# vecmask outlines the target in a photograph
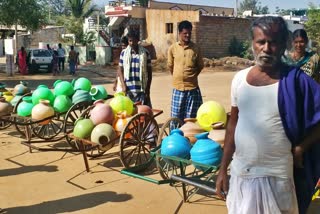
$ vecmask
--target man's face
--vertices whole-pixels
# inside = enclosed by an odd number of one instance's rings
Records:
[[[189,43],[191,40],[191,31],[193,30],[189,29],[183,29],[180,33],[179,31],[179,36],[181,41],[185,43]]]
[[[277,29],[272,29],[270,33],[268,35],[261,29],[257,27],[253,30],[253,37],[252,46],[257,65],[261,66],[262,67],[271,67],[279,63],[284,52],[285,46],[285,44],[279,40]]]
[[[130,38],[129,36],[128,41],[128,43],[131,48],[136,48],[138,45],[138,39],[134,38]]]

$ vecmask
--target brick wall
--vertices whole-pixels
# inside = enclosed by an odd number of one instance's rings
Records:
[[[228,48],[233,37],[236,37],[238,41],[244,41],[249,39],[250,31],[251,20],[249,19],[228,17],[202,16],[200,16],[200,22],[193,23],[193,32],[195,39],[194,41],[200,46],[204,56],[208,58],[229,56]]]

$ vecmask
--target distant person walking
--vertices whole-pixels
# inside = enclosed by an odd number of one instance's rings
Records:
[[[26,75],[27,73],[27,52],[26,52],[24,47],[22,46],[20,50],[18,52],[18,62],[19,70],[22,75]]]
[[[71,75],[75,75],[75,72],[77,60],[77,53],[74,49],[74,46],[71,46],[71,50],[69,52],[68,63],[69,61],[69,74]]]
[[[52,72],[53,76],[57,75],[59,74],[58,65],[58,51],[54,50],[53,53],[52,68]]]
[[[171,117],[175,117],[181,119],[182,121],[186,118],[195,118],[198,109],[203,102],[200,89],[198,83],[198,76],[203,68],[204,65],[201,52],[199,47],[191,41],[192,24],[186,20],[181,22],[178,26],[179,34],[179,41],[175,43],[169,48],[168,53],[168,60],[167,64],[170,72],[173,78],[173,88],[171,104]]]
[[[59,42],[57,51],[58,53],[58,63],[59,71],[62,72],[63,72],[65,67],[64,68],[65,60],[65,54],[66,52],[64,48],[63,49],[61,42],[60,44]]]
[[[47,44],[47,50],[49,50],[52,56],[53,52],[53,51],[51,47],[50,48],[50,44]]]

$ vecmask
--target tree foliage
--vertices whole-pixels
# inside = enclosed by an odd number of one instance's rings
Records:
[[[238,13],[242,14],[243,12],[248,10],[252,10],[253,14],[267,14],[269,13],[269,9],[268,6],[261,6],[261,2],[258,0],[242,0],[244,1],[240,2],[240,6],[238,12]]]
[[[45,14],[42,5],[42,1],[36,0],[0,0],[0,23],[7,26],[20,25],[30,30],[36,30],[40,28],[45,22]]]
[[[96,5],[92,5],[90,0],[68,0],[66,1],[65,10],[70,11],[70,15],[68,12],[64,15],[60,15],[57,19],[57,24],[62,25],[66,28],[67,32],[70,33],[74,34],[75,36],[76,43],[80,43],[85,35],[83,31],[83,25],[84,19],[94,14],[95,12],[100,11],[97,7]]]
[[[93,12],[98,10],[97,6],[95,5],[91,5],[92,1],[90,0],[67,0],[67,7],[69,7],[71,11],[71,15],[76,18],[80,18],[83,19],[91,15]]]
[[[305,28],[308,34],[308,37],[316,44],[317,44],[316,46],[319,50],[320,40],[320,9],[315,8],[317,7],[312,7],[308,10],[307,14],[308,20],[305,24]]]

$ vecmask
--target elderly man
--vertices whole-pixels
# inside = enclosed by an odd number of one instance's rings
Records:
[[[123,50],[120,55],[119,68],[117,73],[119,77],[122,87],[122,91],[127,93],[128,97],[135,102],[142,102],[142,104],[152,107],[151,103],[150,94],[150,90],[152,78],[151,58],[149,52],[145,48],[138,44],[139,38],[139,34],[135,31],[130,31],[127,35],[129,45]]]
[[[198,83],[198,76],[203,68],[204,66],[202,57],[200,49],[196,44],[191,41],[192,24],[188,21],[181,21],[178,26],[179,34],[179,41],[170,46],[168,53],[168,60],[167,64],[173,78],[173,88],[171,104],[171,117],[176,117],[182,120],[186,118],[195,118],[198,109],[202,103],[202,98],[200,89]]]
[[[311,200],[313,189],[320,174],[319,156],[320,128],[320,86],[312,79],[297,68],[288,67],[281,62],[281,58],[286,49],[288,31],[285,21],[280,17],[271,17],[265,16],[254,21],[251,30],[252,46],[256,61],[256,65],[241,71],[236,74],[232,82],[231,91],[231,116],[228,124],[224,148],[224,153],[219,174],[216,183],[217,192],[220,197],[226,198],[228,210],[230,214],[265,213],[275,213],[304,214]],[[229,182],[227,176],[227,168],[231,161],[231,177]]]

